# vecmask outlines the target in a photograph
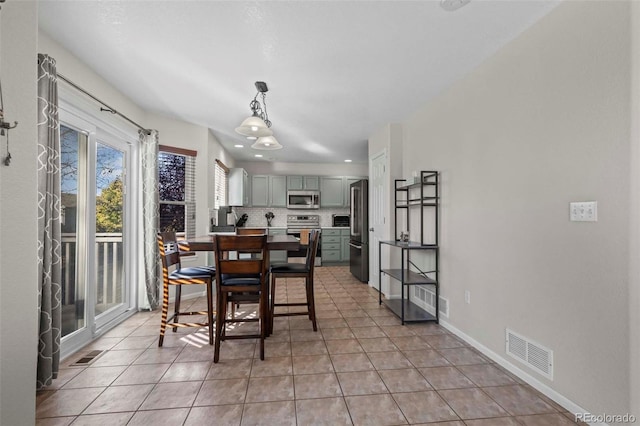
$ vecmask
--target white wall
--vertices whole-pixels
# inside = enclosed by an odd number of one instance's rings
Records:
[[[12,160],[9,167],[0,163],[0,389],[0,425],[33,425],[35,421],[36,370],[38,341],[37,308],[37,212],[37,133],[36,129],[37,93],[36,89],[37,69],[37,4],[31,1],[3,3],[0,13],[0,71],[4,95],[5,118],[9,121],[19,121],[18,127],[10,132],[10,149]],[[6,137],[0,137],[0,161],[6,156]]]
[[[630,110],[630,2],[565,2],[461,81],[403,122],[404,170],[440,169],[442,180],[441,272],[442,292],[450,301],[449,323],[493,351],[509,359],[504,350],[506,326],[554,351],[554,381],[530,373],[542,382],[592,413],[625,414],[629,409],[629,272]],[[568,221],[569,202],[598,200],[598,223],[581,223]],[[464,304],[464,290],[471,291],[471,304]]]

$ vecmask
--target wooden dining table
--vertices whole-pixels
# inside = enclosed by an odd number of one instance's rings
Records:
[[[266,264],[269,265],[269,252],[272,250],[281,250],[294,251],[299,250],[301,244],[299,239],[291,235],[285,234],[278,234],[274,235],[268,235],[266,243],[267,247],[265,259]],[[205,251],[203,252],[215,251],[215,240],[214,235],[207,235],[205,236],[199,236],[180,241],[178,243],[181,252],[190,252]],[[267,335],[271,335],[271,319],[267,323]],[[269,290],[270,286],[267,282],[267,290]]]

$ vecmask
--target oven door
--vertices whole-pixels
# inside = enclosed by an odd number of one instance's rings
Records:
[[[287,250],[287,262],[292,263],[305,263],[306,259],[307,250],[307,246],[300,246],[298,250]],[[315,260],[315,266],[321,266],[321,234],[319,237],[318,247]],[[295,230],[287,230],[287,234],[295,237],[299,240],[301,235],[299,231]]]

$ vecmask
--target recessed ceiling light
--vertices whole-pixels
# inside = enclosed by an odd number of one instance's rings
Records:
[[[351,159],[347,159],[343,161],[349,163],[353,161]]]
[[[234,147],[238,148],[242,148],[245,146],[240,144],[235,144]]]
[[[256,157],[260,158],[264,156],[261,154],[255,154],[255,158]]]
[[[247,139],[250,140],[257,140],[258,138],[254,136],[247,136]]]

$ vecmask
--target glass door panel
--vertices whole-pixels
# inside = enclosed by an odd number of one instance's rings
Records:
[[[86,327],[86,288],[84,279],[85,265],[82,261],[84,245],[82,243],[84,236],[82,226],[83,219],[82,214],[83,210],[82,205],[85,199],[83,188],[86,184],[83,172],[87,167],[82,158],[86,152],[87,136],[79,131],[62,125],[60,129],[61,153],[61,195],[62,217],[62,337],[63,337]]]
[[[95,226],[95,268],[96,272],[95,313],[97,317],[123,304],[126,300],[126,283],[125,278],[123,229],[124,225],[125,197],[124,185],[125,181],[125,153],[117,149],[102,143],[97,143],[96,152],[96,192],[95,207],[96,211]]]

